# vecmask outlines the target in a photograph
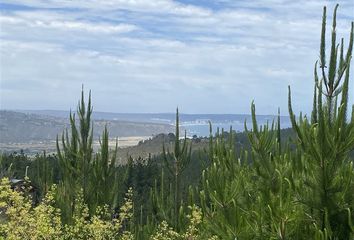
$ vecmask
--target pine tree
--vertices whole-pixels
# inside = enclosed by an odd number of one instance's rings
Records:
[[[186,135],[186,131],[181,147],[181,143],[179,131],[179,113],[177,107],[176,114],[176,126],[174,147],[174,151],[170,152],[165,146],[165,142],[163,145],[163,153],[164,169],[162,168],[161,181],[161,185],[159,190],[155,187],[152,193],[153,201],[156,207],[162,213],[162,219],[167,220],[173,226],[175,230],[180,230],[184,218],[183,213],[185,209],[182,198],[182,194],[186,187],[187,186],[181,186],[181,176],[189,164],[191,157],[191,144],[189,144]],[[165,178],[165,174],[164,170],[165,168],[166,169],[172,182],[168,182],[165,186],[165,181],[169,179],[169,178]]]
[[[53,159],[49,156],[47,156],[45,150],[42,155],[36,155],[36,157],[33,163],[30,168],[30,177],[29,177],[34,184],[39,188],[42,196],[43,196],[47,193],[54,182],[54,176]]]
[[[82,191],[84,203],[88,205],[90,215],[94,214],[98,206],[109,205],[112,210],[116,208],[119,201],[120,190],[123,185],[117,170],[116,161],[117,150],[118,146],[116,141],[116,146],[114,151],[110,153],[109,144],[109,136],[107,128],[104,129],[100,143],[100,150],[96,153],[93,152],[93,129],[91,119],[92,112],[91,99],[91,93],[90,91],[87,107],[85,104],[84,97],[84,93],[82,90],[81,99],[78,106],[79,126],[76,125],[75,114],[70,113],[71,135],[67,131],[62,135],[61,148],[57,138],[57,151],[59,162],[59,167],[61,174],[61,179],[57,191],[57,201],[63,213],[63,218],[64,222],[70,222],[75,208],[75,200],[78,192]]]
[[[337,5],[334,10],[331,37],[331,46],[329,63],[327,67],[326,56],[326,7],[324,7],[322,25],[319,67],[321,78],[317,73],[317,61],[315,65],[314,77],[315,81],[315,88],[311,121],[300,115],[298,122],[292,110],[290,87],[289,88],[289,112],[293,127],[297,133],[298,143],[303,156],[301,160],[302,170],[301,183],[298,187],[300,201],[306,206],[307,215],[310,216],[308,220],[319,228],[321,235],[325,234],[330,238],[349,239],[352,233],[349,224],[349,219],[354,215],[348,216],[348,210],[353,213],[354,203],[354,176],[353,163],[349,156],[350,152],[354,150],[354,125],[353,110],[351,119],[347,119],[349,75],[353,44],[353,22],[351,26],[350,38],[346,55],[344,55],[344,40],[342,39],[340,44],[336,44],[336,19]],[[337,108],[338,97],[342,98]]]

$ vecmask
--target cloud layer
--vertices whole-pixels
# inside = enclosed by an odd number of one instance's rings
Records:
[[[330,17],[334,5],[333,1],[316,1],[306,0],[294,1],[280,0],[260,1],[196,1],[180,2],[169,0],[72,0],[33,1],[17,0],[3,0],[0,5],[1,43],[1,109],[67,109],[75,107],[82,84],[92,90],[95,110],[117,112],[172,112],[178,104],[183,112],[196,113],[248,113],[251,101],[255,100],[258,112],[263,114],[276,113],[278,106],[287,114],[287,86],[291,85],[297,110],[310,111],[313,85],[313,65],[318,56],[322,6],[327,4]],[[354,3],[349,0],[340,2],[337,34],[348,39],[350,22],[353,21]]]

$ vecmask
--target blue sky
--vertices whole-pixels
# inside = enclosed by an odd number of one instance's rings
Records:
[[[87,89],[92,89],[94,109],[98,111],[119,112],[173,112],[177,105],[184,113],[249,113],[251,101],[255,101],[258,114],[275,114],[279,106],[283,114],[287,115],[287,85],[292,87],[295,110],[309,112],[311,107],[313,84],[313,66],[318,57],[322,7],[327,5],[330,18],[335,4],[339,3],[337,31],[339,36],[348,39],[350,24],[354,19],[354,1],[274,0],[250,0],[246,1],[232,0],[186,0],[180,1],[160,0],[0,0],[0,56],[1,78],[0,109],[75,109],[82,85]]]

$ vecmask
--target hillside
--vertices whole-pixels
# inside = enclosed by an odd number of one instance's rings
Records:
[[[0,111],[0,142],[3,143],[14,142],[18,143],[21,142],[38,141],[55,140],[57,135],[62,133],[64,129],[69,126],[69,122],[67,118],[54,117],[45,115],[29,114],[11,111]],[[160,133],[168,133],[174,130],[173,125],[154,123],[135,122],[112,120],[94,120],[94,127],[93,125],[94,138],[97,139],[101,134],[106,124],[112,138],[119,137],[144,136],[151,136]]]
[[[27,153],[45,150],[50,151],[55,150],[55,140],[58,134],[61,135],[64,129],[69,128],[69,122],[68,118],[50,116],[46,115],[32,114],[9,111],[0,111],[0,150],[7,151],[25,149]],[[157,134],[173,132],[174,128],[172,125],[156,123],[133,122],[129,121],[107,120],[94,120],[93,129],[95,145],[99,146],[98,139],[107,124],[112,141],[115,137],[119,137],[121,146],[133,145],[142,140]],[[114,145],[113,140],[111,145]]]
[[[121,119],[134,119],[130,114],[124,115],[122,114],[120,120],[115,120],[107,115],[97,115],[94,118],[94,148],[96,151],[99,147],[99,138],[106,124],[111,138],[110,143],[111,148],[114,148],[115,142],[115,137],[119,140],[118,144],[120,148],[118,152],[118,156],[123,163],[128,156],[137,157],[147,157],[150,153],[154,155],[162,152],[162,145],[165,140],[166,147],[174,141],[173,136],[167,134],[175,131],[172,118],[172,114],[166,114],[169,124],[160,123],[151,121],[157,114],[153,116],[146,114],[136,114],[136,121],[126,120]],[[69,127],[69,119],[64,117],[67,112],[53,111],[37,111],[37,113],[9,111],[2,110],[0,113],[0,151],[7,152],[11,152],[23,150],[27,154],[32,154],[39,153],[43,151],[52,152],[56,152],[56,136],[61,134],[63,130]],[[230,116],[209,115],[210,119],[218,120],[217,118],[230,120],[248,116],[239,115],[230,117]],[[202,141],[198,141],[193,144],[195,149],[200,149],[208,146]],[[202,117],[198,116],[192,117],[188,115],[183,115],[186,122]],[[245,143],[246,136],[242,133],[237,133],[241,143]],[[186,125],[186,129],[190,131],[190,126]],[[264,115],[260,122],[265,122]],[[106,117],[110,120],[103,120],[102,117]],[[143,119],[150,122],[142,122]],[[222,124],[227,126],[227,122]],[[115,118],[120,115],[114,115]],[[203,127],[209,128],[207,125]]]

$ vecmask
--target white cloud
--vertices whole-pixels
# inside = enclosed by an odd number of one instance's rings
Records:
[[[21,3],[29,6],[50,9],[5,10],[0,17],[1,25],[1,66],[4,70],[1,75],[2,107],[17,108],[30,108],[37,107],[67,109],[74,106],[82,83],[88,88],[93,90],[96,109],[108,111],[171,112],[178,104],[184,112],[218,112],[249,113],[249,103],[254,99],[259,113],[275,113],[279,105],[285,114],[287,107],[287,85],[291,84],[297,108],[308,111],[311,101],[313,64],[318,56],[322,5],[326,1],[272,1],[267,4],[257,1],[232,1],[223,8],[215,9],[170,1],[115,0],[109,1],[84,0],[64,1],[26,1],[14,0],[10,3]],[[338,33],[348,35],[349,20],[345,18],[349,8],[354,8],[353,3],[343,3],[345,9],[340,8],[338,24]],[[328,15],[330,19],[333,3],[329,3]],[[54,100],[46,101],[47,98],[60,99],[60,103]],[[28,91],[24,86],[31,86]]]
[[[81,30],[90,32],[105,33],[116,33],[129,32],[137,29],[137,27],[133,25],[125,24],[114,25],[100,24],[90,24],[82,22],[72,22],[68,21],[62,22],[58,21],[54,21],[49,23],[40,22],[36,22],[36,25],[41,26],[52,28],[56,28],[66,30]]]
[[[21,4],[29,6],[37,7],[56,8],[60,7],[79,8],[87,9],[95,11],[98,10],[124,10],[144,12],[154,13],[173,14],[187,16],[208,16],[211,12],[207,9],[191,5],[179,3],[175,1],[169,0],[101,0],[50,0],[46,1],[34,0],[30,1],[22,0],[4,0],[5,3],[17,4]]]
[[[25,25],[29,27],[35,28],[39,28],[58,29],[66,31],[85,31],[93,33],[124,33],[133,31],[139,29],[135,25],[127,24],[118,24],[114,25],[110,24],[101,24],[91,23],[76,21],[56,21],[58,20],[50,21],[45,21],[37,19],[26,19],[18,17],[4,16],[0,16],[0,24],[15,24],[24,26]]]

